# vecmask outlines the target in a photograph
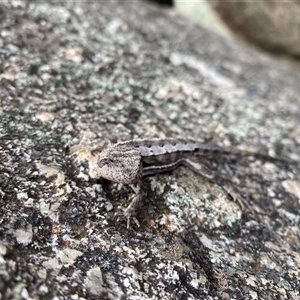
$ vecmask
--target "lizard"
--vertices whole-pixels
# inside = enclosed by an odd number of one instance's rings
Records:
[[[116,143],[115,144],[107,143],[95,149],[97,152],[100,150],[97,160],[97,167],[98,176],[107,179],[111,181],[130,185],[136,195],[126,209],[121,213],[123,217],[127,219],[127,227],[129,227],[130,219],[135,217],[137,211],[141,204],[143,196],[142,186],[142,181],[143,177],[152,175],[172,170],[180,165],[184,165],[211,181],[216,183],[222,187],[233,199],[239,203],[243,209],[245,205],[253,212],[251,208],[240,194],[233,189],[232,185],[224,182],[227,181],[216,172],[209,169],[205,164],[201,162],[201,157],[209,157],[221,155],[231,155],[250,156],[271,161],[283,160],[264,154],[234,149],[227,149],[217,145],[178,138],[168,138],[166,139],[139,139]]]

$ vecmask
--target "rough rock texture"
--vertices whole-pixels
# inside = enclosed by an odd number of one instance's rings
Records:
[[[140,227],[133,222],[128,230],[124,221],[118,222],[115,214],[120,206],[127,206],[133,191],[128,187],[98,179],[90,168],[96,157],[83,147],[108,139],[121,141],[133,138],[158,137],[186,137],[259,152],[299,161],[300,139],[299,121],[300,67],[297,62],[278,60],[206,32],[173,13],[142,2],[81,2],[55,3],[18,1],[0,3],[0,103],[0,299],[299,299],[300,255],[299,222],[300,204],[299,163],[275,163],[243,158],[219,158],[205,163],[233,181],[254,211],[254,215],[231,200],[222,189],[183,167],[169,173],[146,178],[144,182],[145,201],[137,217]]]
[[[272,52],[287,54],[300,58],[300,0],[290,1],[268,1],[270,0],[254,1],[243,0],[237,1],[218,0],[209,2],[219,14],[222,19],[233,31],[246,40]]]

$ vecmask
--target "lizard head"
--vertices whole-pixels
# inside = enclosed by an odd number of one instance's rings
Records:
[[[115,182],[130,184],[138,182],[142,176],[142,165],[140,153],[136,149],[128,148],[121,148],[109,147],[101,152],[99,156],[97,164],[99,176]]]

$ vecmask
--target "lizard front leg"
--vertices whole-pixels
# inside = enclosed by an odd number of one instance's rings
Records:
[[[127,219],[127,228],[129,228],[130,224],[130,219],[133,218],[133,219],[139,228],[139,223],[136,218],[135,216],[137,212],[141,205],[143,196],[141,185],[141,180],[134,184],[130,184],[130,187],[134,190],[135,194],[134,198],[131,201],[127,208],[122,209],[122,211],[117,213],[119,215],[123,218]]]

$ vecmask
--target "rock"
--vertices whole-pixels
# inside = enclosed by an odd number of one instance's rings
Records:
[[[299,265],[300,257],[299,228],[299,150],[300,138],[298,134],[300,81],[299,63],[285,59],[276,59],[238,43],[226,40],[202,29],[174,13],[140,1],[128,2],[33,2],[14,1],[0,3],[0,86],[0,289],[1,299],[209,299],[256,298],[273,299],[277,297],[299,299]],[[120,141],[136,138],[174,137],[178,136],[216,143],[223,146],[245,149],[293,160],[293,164],[234,157],[205,160],[206,164],[234,182],[237,189],[249,202],[255,215],[231,200],[220,187],[183,167],[168,173],[146,178],[143,183],[145,198],[137,217],[140,227],[133,222],[128,230],[125,222],[117,219],[116,213],[120,206],[126,207],[132,196],[131,188],[97,178],[95,152],[87,151],[89,147],[105,146],[105,140]]]
[[[221,18],[232,30],[232,31],[251,43],[255,44],[258,46],[271,52],[290,55],[300,57],[300,38],[299,34],[300,22],[300,1],[287,2],[277,1],[262,1],[254,2],[243,0],[245,1],[226,1],[221,0],[209,2],[219,14]]]

